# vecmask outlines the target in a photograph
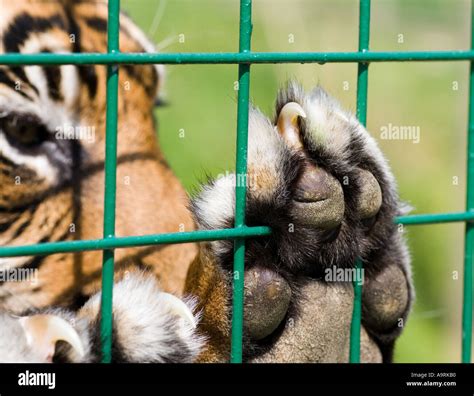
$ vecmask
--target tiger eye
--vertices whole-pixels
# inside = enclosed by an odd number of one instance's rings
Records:
[[[48,139],[48,132],[46,128],[36,116],[28,115],[10,115],[0,120],[0,129],[5,132],[10,141],[21,145],[30,148],[41,144]]]

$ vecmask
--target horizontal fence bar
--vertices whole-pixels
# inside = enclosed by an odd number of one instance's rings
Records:
[[[400,52],[378,51],[356,52],[294,52],[290,53],[280,52],[210,53],[116,53],[112,54],[102,53],[83,53],[61,54],[52,53],[28,54],[13,53],[0,55],[0,65],[52,65],[75,64],[100,64],[104,65],[119,64],[201,64],[284,63],[332,63],[355,62],[394,62],[417,61],[474,61],[474,50],[452,50],[450,51],[414,51]]]
[[[442,223],[457,222],[474,221],[474,212],[456,212],[452,213],[428,214],[413,215],[396,217],[395,222],[399,224],[410,225],[418,225],[429,224]]]
[[[145,246],[159,244],[175,244],[193,242],[220,240],[229,240],[239,238],[266,236],[271,234],[270,227],[260,226],[258,227],[245,227],[211,230],[203,230],[187,232],[183,232],[123,237],[114,237],[103,239],[68,241],[16,246],[4,246],[0,247],[0,258],[40,255],[46,255],[60,253],[70,253],[82,251],[112,249]],[[474,212],[460,212],[456,213],[426,214],[397,217],[394,221],[399,224],[410,225],[415,225],[470,221],[474,221]]]
[[[138,236],[120,237],[111,237],[103,239],[89,240],[65,241],[32,245],[12,246],[8,246],[0,247],[0,257],[14,257],[38,255],[46,255],[60,253],[67,253],[90,250],[96,250],[111,249],[142,246],[164,244],[174,244],[192,242],[219,240],[228,240],[237,238],[252,237],[270,235],[272,230],[268,227],[241,227],[235,228],[212,230],[202,230],[196,231]]]

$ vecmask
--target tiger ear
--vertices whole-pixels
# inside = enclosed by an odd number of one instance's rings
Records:
[[[70,344],[73,349],[82,357],[85,354],[82,342],[77,332],[72,325],[62,318],[58,316],[45,314],[39,314],[20,318],[19,321],[23,328],[28,344],[37,351],[44,360],[51,363],[55,352],[57,341],[64,341]]]
[[[289,102],[284,105],[278,115],[277,125],[277,129],[280,134],[288,145],[290,147],[296,150],[299,150],[303,148],[298,121],[298,117],[306,118],[306,114],[304,110],[301,105],[295,102]]]

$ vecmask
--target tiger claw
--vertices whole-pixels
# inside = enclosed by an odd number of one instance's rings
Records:
[[[196,319],[190,309],[182,300],[175,296],[171,294],[167,293],[162,293],[160,297],[162,298],[163,302],[167,304],[171,312],[177,316],[182,318],[191,325],[194,330],[197,326],[197,322]]]
[[[306,114],[303,108],[298,103],[294,102],[290,102],[285,105],[282,109],[279,115],[277,125],[277,129],[288,145],[290,147],[298,151],[303,149],[303,145],[301,139],[301,137],[298,126],[298,117],[306,118]]]

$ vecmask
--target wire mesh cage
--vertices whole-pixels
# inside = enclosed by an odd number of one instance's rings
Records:
[[[102,362],[106,363],[112,360],[112,307],[114,276],[114,250],[123,247],[184,243],[227,239],[234,241],[234,266],[231,350],[231,363],[242,363],[242,345],[244,298],[245,244],[246,238],[263,236],[271,234],[271,229],[262,226],[252,227],[247,226],[245,217],[247,188],[244,182],[236,186],[235,223],[233,228],[225,229],[123,237],[115,237],[117,149],[117,120],[119,76],[120,64],[238,64],[237,142],[236,165],[236,175],[247,175],[247,152],[250,80],[251,65],[261,63],[321,63],[353,62],[358,64],[357,85],[357,118],[366,126],[369,66],[371,62],[446,61],[470,61],[469,119],[468,124],[467,186],[466,209],[462,212],[403,216],[393,220],[400,224],[409,225],[454,222],[465,222],[464,276],[462,318],[462,362],[471,362],[473,298],[474,220],[474,31],[472,28],[470,50],[446,51],[380,52],[369,51],[371,0],[360,0],[359,11],[359,47],[357,52],[251,52],[252,20],[252,0],[240,0],[240,35],[239,52],[232,53],[121,53],[119,49],[120,9],[120,0],[108,0],[108,53],[51,54],[23,54],[13,53],[0,55],[0,65],[63,65],[98,64],[107,65],[105,190],[104,199],[103,239],[81,240],[47,243],[24,246],[0,246],[0,258],[68,253],[91,250],[103,250],[101,317]],[[356,281],[350,337],[350,362],[360,362],[360,346],[362,285]],[[363,264],[360,259],[354,264],[360,268]],[[470,9],[474,10],[474,0]],[[471,10],[471,21],[474,14]]]

